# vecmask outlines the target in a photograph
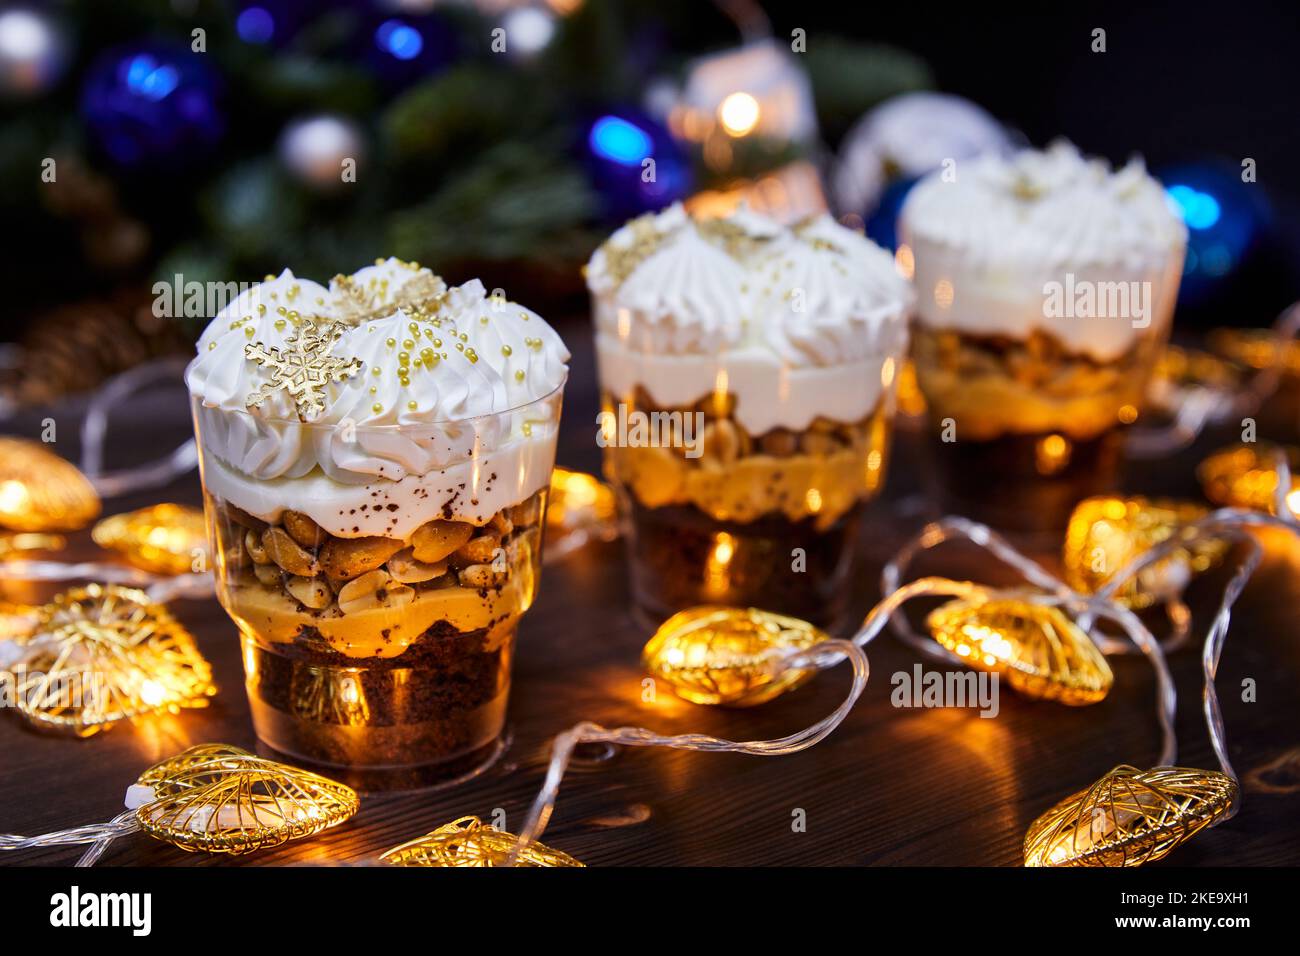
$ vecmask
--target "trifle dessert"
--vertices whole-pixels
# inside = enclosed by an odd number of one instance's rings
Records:
[[[1061,141],[1045,151],[1026,151],[1010,158],[988,157],[928,176],[911,191],[900,216],[900,261],[913,266],[918,299],[911,351],[936,440],[933,444],[946,507],[1018,531],[1061,529],[1076,501],[1106,490],[1116,475],[1121,428],[1138,417],[1155,361],[1169,331],[1183,265],[1187,229],[1139,158],[1116,170]]]
[[[596,251],[586,270],[592,296],[602,402],[601,435],[606,471],[619,493],[629,537],[631,581],[635,606],[654,622],[697,604],[753,605],[833,627],[846,609],[848,575],[863,506],[883,484],[898,366],[904,356],[911,292],[887,253],[825,215],[787,227],[743,208],[729,218],[697,221],[677,206],[629,222]]]
[[[241,630],[248,693],[258,737],[278,751],[320,765],[365,769],[422,768],[420,783],[464,775],[496,754],[504,723],[516,626],[536,595],[546,496],[553,463],[568,352],[555,332],[535,312],[487,294],[478,280],[450,289],[428,269],[389,258],[323,286],[286,271],[246,290],[215,317],[198,343],[198,356],[187,370],[220,600]]]

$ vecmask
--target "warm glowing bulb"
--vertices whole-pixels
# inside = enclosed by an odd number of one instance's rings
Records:
[[[718,114],[724,130],[733,137],[745,136],[754,130],[759,121],[761,111],[758,101],[750,94],[743,92],[736,92],[727,96],[719,106]]]
[[[813,672],[780,666],[784,656],[828,639],[823,632],[804,621],[752,608],[702,606],[681,611],[662,624],[643,650],[642,664],[654,678],[665,680],[679,696],[696,703],[746,706],[765,702],[806,680]]]

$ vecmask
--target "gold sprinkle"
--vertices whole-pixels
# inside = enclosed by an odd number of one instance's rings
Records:
[[[410,356],[408,352],[403,351],[398,354],[398,360],[400,365],[405,366],[410,364]]]
[[[247,337],[251,338],[255,334],[255,330],[253,326],[245,326],[244,330]]]
[[[390,336],[386,341],[386,345],[390,348],[396,347],[396,339]]]
[[[411,350],[414,346],[414,342],[409,339],[405,339],[402,344],[404,349]]]
[[[530,317],[527,312],[520,312],[520,318],[524,321],[529,321]]]
[[[266,311],[266,304],[259,303],[257,307],[258,315],[261,316],[265,315]]]
[[[383,411],[383,407],[381,403],[376,402],[372,406],[372,410],[375,414],[379,414]]]
[[[463,343],[457,342],[455,346],[457,350],[461,351],[463,352],[465,347]]]
[[[276,313],[281,316],[287,315],[288,310],[283,306],[277,306]]]
[[[382,369],[375,365],[372,369],[372,374],[377,377],[382,375]]]
[[[369,389],[370,394],[373,395],[377,394],[378,390],[377,386],[371,386]]]
[[[374,262],[374,266],[382,266],[385,261],[383,258],[376,258]]]
[[[508,345],[502,345],[501,350],[503,356],[510,356],[512,353],[512,348]]]
[[[480,325],[487,326],[489,322],[488,316],[484,315],[479,318]]]
[[[277,331],[283,331],[287,324],[284,319],[278,319],[274,322],[274,326]]]
[[[435,348],[441,348],[443,344],[442,340],[439,338],[433,338],[433,344]]]
[[[208,349],[210,351],[216,348],[217,344],[216,340],[214,340],[209,342]]]
[[[415,412],[418,408],[418,402],[415,400],[410,400],[407,404],[408,409]]]
[[[515,371],[515,379],[519,382],[523,382],[525,378],[525,371],[522,369],[520,369]]]

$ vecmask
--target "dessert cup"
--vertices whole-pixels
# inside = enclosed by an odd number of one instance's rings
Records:
[[[886,253],[824,216],[789,229],[745,210],[726,220],[693,221],[679,206],[625,225],[595,254],[587,273],[593,297],[602,406],[600,438],[607,475],[618,492],[628,539],[631,589],[635,608],[652,623],[697,604],[756,606],[833,627],[843,620],[850,598],[847,586],[864,506],[883,484],[894,408],[895,378],[905,347],[909,290]]]
[[[982,159],[963,167],[953,182],[940,173],[921,181],[909,197],[900,217],[900,261],[912,265],[918,298],[911,345],[919,387],[926,401],[933,440],[930,447],[941,506],[1014,532],[1060,532],[1076,502],[1111,489],[1117,477],[1124,428],[1140,415],[1155,361],[1168,336],[1183,263],[1186,232],[1159,185],[1137,160],[1114,172],[1104,162],[1085,160],[1072,146],[1060,142],[1046,151]]]
[[[302,762],[350,772],[367,786],[437,783],[473,774],[501,750],[517,627],[535,598],[540,571],[541,537],[568,357],[555,334],[533,313],[486,299],[478,283],[446,291],[425,272],[389,262],[384,270],[407,269],[425,284],[418,300],[376,303],[367,316],[348,312],[349,283],[337,279],[310,316],[293,308],[259,323],[258,309],[308,284],[287,274],[253,289],[249,301],[235,302],[235,329],[214,327],[188,373],[219,598],[240,631],[248,697],[256,732],[265,745]],[[326,319],[336,323],[330,355],[357,363],[345,377],[322,385],[322,409],[310,417],[281,390],[257,407],[246,398],[267,383],[267,372],[248,355],[256,351],[292,353],[306,331],[321,329]]]

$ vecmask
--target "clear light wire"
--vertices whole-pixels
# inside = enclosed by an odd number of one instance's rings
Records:
[[[731,752],[762,756],[788,755],[809,748],[825,738],[845,719],[865,688],[870,673],[866,654],[853,642],[832,638],[802,651],[794,651],[776,663],[776,673],[788,670],[819,670],[831,668],[847,658],[852,668],[852,682],[847,697],[832,713],[814,724],[791,735],[770,740],[732,741],[704,734],[660,735],[644,728],[634,727],[606,728],[591,722],[582,722],[557,736],[553,743],[547,773],[506,865],[514,866],[523,851],[540,837],[550,820],[562,780],[575,748],[583,743],[606,743],[619,745],[713,752]]]

